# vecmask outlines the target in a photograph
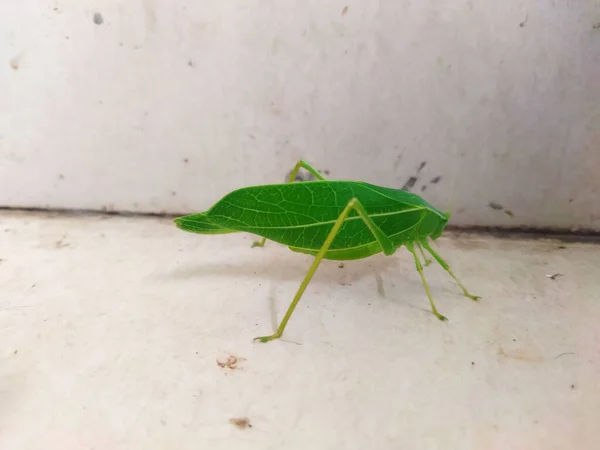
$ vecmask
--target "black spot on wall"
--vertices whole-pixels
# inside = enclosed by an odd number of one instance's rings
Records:
[[[403,187],[400,189],[409,191],[416,183],[418,179],[417,177],[411,176],[403,186]]]
[[[93,21],[96,25],[100,25],[104,23],[103,17],[99,12],[95,12],[93,16]]]
[[[441,176],[437,176],[433,178],[430,182],[430,183],[435,184],[439,183],[441,181],[442,177]]]

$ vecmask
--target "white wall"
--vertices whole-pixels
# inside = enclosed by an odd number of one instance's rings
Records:
[[[304,157],[336,178],[361,179],[400,188],[412,176],[419,178],[414,188],[441,209],[452,203],[455,224],[551,227],[582,227],[600,230],[600,31],[600,4],[594,0],[543,2],[531,0],[412,1],[152,0],[5,0],[0,3],[0,206],[84,208],[176,213],[203,210],[228,191],[247,184],[281,182],[297,158]],[[514,212],[514,217],[488,206],[492,201]],[[102,24],[93,23],[95,12],[102,16]],[[428,163],[417,176],[419,164]]]

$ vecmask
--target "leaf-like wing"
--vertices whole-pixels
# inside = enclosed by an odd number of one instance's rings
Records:
[[[202,234],[224,234],[237,232],[238,231],[224,228],[208,219],[205,213],[199,213],[197,214],[193,214],[177,218],[174,221],[177,227],[188,232]]]
[[[343,181],[314,181],[250,187],[237,190],[227,195],[206,212],[207,219],[225,229],[249,232],[297,249],[317,250],[321,247],[334,223],[352,198],[357,198],[372,219],[394,243],[402,243],[428,212],[442,214],[417,195],[403,191],[376,186],[361,182]],[[345,250],[372,244],[376,240],[360,217],[355,212],[351,212],[329,250]]]

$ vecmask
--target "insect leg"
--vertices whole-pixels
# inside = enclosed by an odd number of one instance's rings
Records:
[[[266,238],[263,238],[259,241],[254,241],[251,246],[251,248],[258,247],[264,247],[264,246],[266,242]]]
[[[468,291],[458,278],[455,275],[451,269],[448,263],[430,246],[428,242],[424,239],[422,242],[423,247],[433,256],[436,260],[453,278],[458,284],[462,290],[464,295],[469,298],[476,301],[482,297],[472,295]]]
[[[318,179],[324,181],[325,179],[319,172],[303,160],[299,160],[294,167],[289,176],[286,182],[290,183],[295,181],[297,174],[300,168],[303,168],[312,174]],[[251,248],[258,247],[264,247],[266,242],[266,238],[263,238],[259,241],[253,241]]]
[[[390,240],[368,215],[366,211],[357,199],[352,198],[337,219],[311,265],[275,333],[269,336],[258,337],[254,339],[264,343],[281,337],[289,320],[318,267],[342,226],[344,222],[351,210],[355,210],[362,219],[373,234],[383,249],[384,254],[389,255],[393,254],[396,250]]]
[[[298,172],[301,167],[308,171],[318,179],[324,181],[325,179],[318,171],[311,166],[304,160],[299,160],[294,167],[289,176],[287,181],[288,183],[293,182],[296,178]]]
[[[447,318],[439,313],[436,308],[426,280],[423,271],[423,267],[419,259],[414,247],[413,243],[406,243],[405,246],[413,256],[415,262],[416,268],[420,276],[425,290],[428,297],[433,314],[439,319],[443,321],[447,320]]]
[[[417,245],[423,258],[425,267],[429,266],[432,262],[432,260],[425,255],[423,248],[419,242],[417,240]]]

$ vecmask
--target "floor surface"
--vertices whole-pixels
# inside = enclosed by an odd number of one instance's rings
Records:
[[[345,263],[323,262],[291,320],[282,341],[254,344],[253,337],[270,333],[287,308],[312,259],[273,243],[251,249],[251,235],[198,236],[179,231],[166,219],[50,215],[1,212],[0,227],[0,450],[142,449],[268,449],[304,450],[399,449],[600,449],[600,246],[467,235],[440,238],[437,248],[480,302],[469,301],[436,263],[425,269],[438,309],[450,319],[441,323],[432,314],[409,252]]]

